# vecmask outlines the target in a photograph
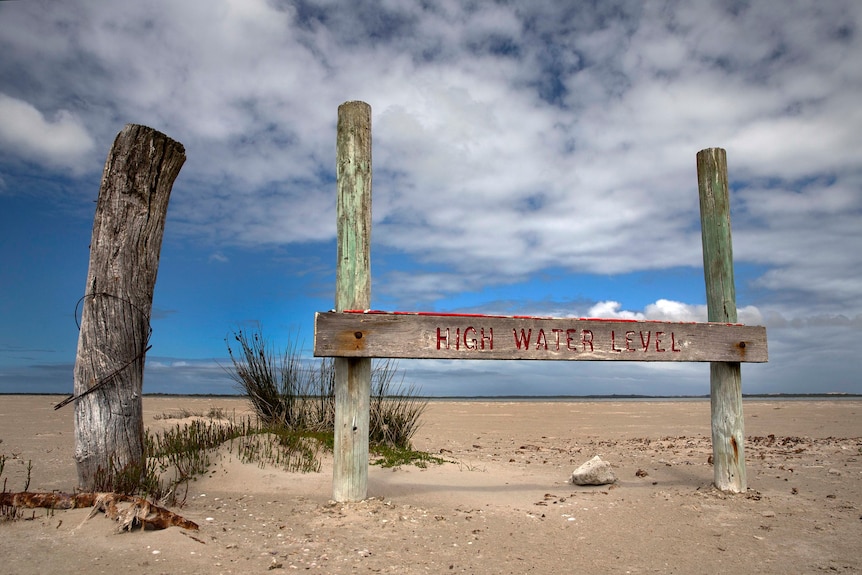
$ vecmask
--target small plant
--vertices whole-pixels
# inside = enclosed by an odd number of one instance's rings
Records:
[[[31,480],[31,474],[33,466],[32,464],[32,460],[28,460],[26,470],[26,474],[24,486],[23,491],[28,491]],[[5,463],[8,458],[4,455],[0,455],[0,477],[2,477],[5,467]],[[3,487],[2,491],[5,492],[6,490],[6,478],[3,478]],[[17,459],[15,456],[13,459]]]
[[[192,411],[186,408],[181,408],[174,412],[164,412],[160,414],[154,414],[153,419],[157,421],[161,420],[182,419],[186,419],[196,417],[214,419],[226,419],[227,415],[222,407],[211,407],[206,413],[198,411],[199,412]]]
[[[323,445],[316,438],[281,428],[242,437],[237,441],[236,450],[240,460],[246,463],[256,463],[261,467],[270,464],[288,471],[313,472],[320,472],[320,464],[318,455]]]
[[[219,420],[228,418],[226,412],[225,414],[224,408],[218,407],[211,407],[207,412],[206,416],[211,419],[215,419]]]
[[[213,463],[219,450],[224,449],[236,454],[244,463],[254,463],[262,467],[271,465],[287,471],[316,472],[320,470],[319,454],[321,450],[332,450],[333,433],[317,432],[299,432],[275,425],[268,425],[246,418],[238,422],[230,418],[222,420],[223,411],[211,412],[212,416],[209,420],[198,419],[155,433],[145,430],[143,463],[111,467],[96,473],[94,490],[144,497],[165,505],[181,504],[183,499],[178,498],[178,489],[206,473]],[[11,506],[0,507],[0,519],[7,520],[20,518],[22,510]],[[6,492],[6,479],[3,475],[8,457],[0,454],[0,476],[3,480],[3,492]],[[23,492],[28,490],[32,471],[32,461],[28,461]]]
[[[203,417],[203,413],[197,412],[197,413],[185,408],[181,408],[175,412],[163,412],[163,413],[154,415],[153,418],[158,421],[159,420],[184,419],[193,417],[197,416],[199,417]]]
[[[112,492],[127,495],[141,494],[158,499],[162,497],[158,477],[148,464],[146,459],[142,462],[119,465],[113,461],[108,469],[100,469],[96,471],[93,481],[93,492]]]
[[[459,471],[480,472],[486,472],[487,470],[485,466],[481,466],[468,462],[459,460],[457,463],[459,467]]]
[[[5,521],[10,521],[20,519],[23,515],[23,509],[20,508],[13,505],[0,505],[0,520]],[[2,492],[5,493],[7,485],[6,478],[2,476],[5,469],[5,465],[7,460],[7,456],[0,454],[0,476],[3,480]],[[32,468],[32,462],[28,460],[28,467],[27,472],[26,485],[29,486],[30,478],[30,472]],[[23,490],[26,491],[27,487]]]
[[[150,496],[166,501],[176,501],[176,489],[206,473],[212,464],[215,453],[224,445],[230,452],[236,452],[241,461],[255,463],[261,466],[272,465],[288,471],[310,472],[319,470],[318,452],[327,445],[314,434],[302,435],[278,426],[266,425],[247,418],[237,422],[230,418],[225,421],[197,420],[154,434],[147,432],[145,440],[149,466],[141,485]]]
[[[30,484],[31,480],[32,464],[32,460],[28,460],[27,465],[26,474],[26,478],[24,487],[24,491],[28,491],[29,489]]]
[[[199,419],[172,427],[156,433],[145,431],[145,464],[112,469],[97,475],[97,490],[112,491],[128,495],[140,495],[167,505],[174,505],[183,501],[178,494],[179,489],[206,473],[215,461],[215,456],[222,447],[236,454],[244,463],[255,463],[262,467],[272,465],[288,471],[312,472],[319,471],[318,453],[333,441],[314,434],[301,435],[277,426],[267,426],[247,418],[238,422],[230,418],[224,421]]]
[[[239,329],[231,339],[240,346],[235,352],[230,340],[226,340],[229,354],[233,364],[231,375],[240,391],[247,395],[259,419],[266,425],[280,425],[295,431],[323,431],[330,432],[334,431],[335,361],[331,358],[324,358],[315,366],[313,362],[302,359],[299,349],[295,343],[291,343],[283,354],[277,354],[263,336],[257,332],[250,334]],[[385,360],[372,364],[369,443],[376,445],[384,444],[403,449],[409,449],[411,439],[420,426],[420,420],[428,401],[421,398],[415,386],[404,386],[403,376],[394,384],[398,375],[396,362]]]
[[[406,450],[410,448],[410,440],[419,428],[421,416],[427,407],[427,400],[421,399],[415,387],[404,387],[403,376],[396,387],[392,383],[397,374],[397,364],[387,359],[373,366],[372,373],[372,395],[370,405],[370,422],[369,443],[377,445],[387,445]]]
[[[372,465],[379,465],[384,468],[392,468],[404,465],[414,465],[420,468],[427,468],[429,463],[438,464],[442,464],[448,462],[445,459],[423,452],[407,448],[394,447],[388,444],[380,444],[372,447],[373,453],[380,457],[371,462]]]

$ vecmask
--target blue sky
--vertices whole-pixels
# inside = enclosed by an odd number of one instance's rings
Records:
[[[77,333],[74,309],[84,290],[95,204],[104,160],[116,134],[128,123],[147,124],[184,144],[188,158],[173,188],[154,299],[144,392],[231,393],[225,339],[234,329],[258,326],[278,349],[297,338],[310,353],[314,313],[333,306],[335,255],[335,127],[339,103],[362,99],[373,107],[372,304],[377,309],[706,321],[695,155],[709,146],[728,150],[739,321],[768,326],[770,363],[743,365],[744,393],[862,392],[858,345],[862,338],[862,251],[862,4],[855,0],[764,2],[564,2],[550,1],[474,2],[210,0],[119,2],[0,2],[0,392],[71,392]],[[707,364],[429,361],[401,361],[404,379],[430,395],[574,394],[708,394]]]

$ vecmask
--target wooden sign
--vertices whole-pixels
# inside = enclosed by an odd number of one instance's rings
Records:
[[[315,356],[335,357],[335,413],[333,461],[333,500],[358,502],[367,496],[371,363],[369,358],[592,360],[711,362],[710,373],[714,484],[721,490],[743,493],[747,490],[745,464],[740,362],[767,362],[766,329],[737,324],[731,236],[726,151],[720,148],[703,149],[696,155],[709,323],[680,323],[564,318],[541,318],[470,315],[344,311],[370,306],[371,152],[371,108],[365,102],[346,102],[339,106],[336,149],[337,227],[336,312],[315,314]]]
[[[595,319],[523,317],[424,313],[347,311],[319,313],[315,315],[314,355],[328,357],[377,358],[559,360],[664,361],[698,362],[767,362],[766,327],[719,323],[689,323]]]

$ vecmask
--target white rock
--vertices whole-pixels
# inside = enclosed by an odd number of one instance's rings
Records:
[[[617,478],[613,472],[610,463],[603,460],[597,455],[590,460],[583,464],[574,471],[572,475],[572,482],[576,485],[600,485],[611,484],[617,481]]]

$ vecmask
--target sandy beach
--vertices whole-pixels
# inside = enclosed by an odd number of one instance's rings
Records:
[[[239,462],[228,454],[221,457],[208,474],[192,483],[184,504],[172,510],[201,525],[197,532],[176,528],[118,533],[117,524],[100,514],[86,521],[89,510],[26,510],[24,519],[0,522],[0,572],[11,574],[50,573],[208,573],[258,573],[296,570],[335,573],[862,573],[862,401],[745,401],[747,494],[726,494],[712,487],[709,401],[697,401],[607,401],[597,402],[431,401],[413,445],[449,461],[423,469],[412,466],[389,469],[370,467],[368,501],[343,504],[331,503],[331,460],[324,460],[321,473],[301,474]],[[3,474],[6,492],[23,490],[30,461],[30,491],[73,490],[76,482],[72,406],[54,412],[59,396],[0,396],[0,453],[8,457]],[[184,421],[160,416],[220,408],[231,414],[249,412],[242,398],[145,397],[144,424],[155,429]],[[597,454],[611,463],[619,481],[610,486],[582,487],[570,483],[571,471]]]

